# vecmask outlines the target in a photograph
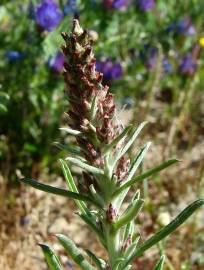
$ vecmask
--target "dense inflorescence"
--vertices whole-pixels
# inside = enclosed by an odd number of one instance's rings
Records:
[[[70,127],[81,132],[83,135],[76,138],[86,160],[92,165],[103,166],[104,162],[103,158],[101,156],[101,148],[106,144],[110,143],[123,128],[121,124],[117,123],[115,115],[115,105],[112,94],[108,92],[109,87],[106,85],[102,86],[103,74],[100,72],[96,71],[96,60],[93,53],[91,45],[91,40],[87,31],[82,29],[79,25],[77,20],[74,20],[73,30],[70,36],[65,33],[61,33],[66,43],[62,48],[65,56],[64,73],[64,77],[66,85],[66,92],[68,96],[70,109],[68,113],[70,121],[69,123]],[[125,165],[117,167],[117,175],[123,175],[123,170],[127,170]],[[119,180],[121,181],[121,176]]]

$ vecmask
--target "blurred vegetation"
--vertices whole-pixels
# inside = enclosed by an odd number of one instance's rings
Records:
[[[88,30],[95,44],[96,57],[98,61],[104,61],[108,59],[121,65],[122,75],[110,78],[104,82],[109,84],[120,104],[132,109],[137,122],[141,121],[154,112],[158,101],[162,108],[157,116],[157,127],[154,132],[171,129],[172,120],[179,117],[179,127],[169,140],[169,144],[173,143],[174,134],[184,138],[185,143],[192,145],[203,130],[201,119],[203,115],[202,107],[203,91],[203,45],[202,40],[204,23],[202,14],[203,0],[171,1],[167,4],[164,0],[155,0],[155,7],[149,10],[142,10],[137,1],[122,1],[124,4],[118,8],[108,6],[107,2],[113,3],[115,1],[68,1],[63,0],[55,1],[63,14],[63,18],[54,30],[48,32],[36,23],[36,8],[44,1],[28,0],[4,1],[0,4],[0,92],[0,161],[2,174],[10,179],[15,179],[16,169],[21,170],[23,174],[30,172],[34,175],[38,173],[40,168],[48,167],[52,170],[55,163],[57,150],[52,144],[59,137],[58,128],[63,121],[63,112],[67,110],[67,104],[63,96],[63,79],[59,71],[52,66],[51,61],[60,49],[61,40],[60,31],[70,32],[72,18],[77,17]],[[106,73],[111,70],[101,70]],[[190,134],[184,135],[190,130]]]

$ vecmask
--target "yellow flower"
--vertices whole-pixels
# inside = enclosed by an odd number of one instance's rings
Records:
[[[204,37],[202,37],[199,39],[199,43],[201,47],[204,47]]]

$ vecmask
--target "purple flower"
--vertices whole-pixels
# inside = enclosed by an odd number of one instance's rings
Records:
[[[163,61],[162,65],[163,63],[163,69],[165,73],[171,73],[172,71],[172,66],[167,58],[164,58]]]
[[[167,32],[170,33],[172,32],[179,35],[179,34],[188,35],[194,35],[196,32],[196,30],[194,26],[192,25],[191,20],[189,16],[186,16],[181,20],[177,22],[175,22],[171,24],[167,27]]]
[[[155,4],[155,1],[153,0],[137,0],[137,3],[139,7],[142,11],[148,11],[154,8]]]
[[[140,58],[144,64],[147,69],[150,70],[154,68],[157,62],[158,58],[158,49],[149,45],[150,44],[146,44],[145,46],[144,44],[144,50],[140,52]]]
[[[54,56],[54,57],[49,60],[49,65],[52,70],[58,73],[60,73],[62,70],[63,69],[64,61],[65,60],[64,57],[63,53],[59,52]]]
[[[192,76],[195,73],[197,65],[195,59],[193,59],[192,54],[189,53],[185,55],[182,59],[180,64],[179,69],[181,73],[188,76]]]
[[[104,61],[98,61],[96,64],[96,70],[103,73],[104,75],[104,80],[110,81],[108,80],[114,80],[119,79],[122,75],[122,67],[120,63],[119,62],[115,62],[115,63],[109,58]]]
[[[130,4],[131,0],[104,0],[103,2],[105,7],[109,9],[113,8],[114,9],[118,9],[122,10],[126,9],[129,4]]]
[[[36,21],[39,26],[43,29],[49,31],[51,31],[55,29],[58,25],[62,19],[63,15],[59,8],[58,4],[52,0],[42,0],[42,2],[36,7],[35,14]]]
[[[181,34],[194,35],[196,31],[195,30],[194,26],[191,23],[190,17],[188,16],[187,16],[181,20],[177,23],[177,32]]]

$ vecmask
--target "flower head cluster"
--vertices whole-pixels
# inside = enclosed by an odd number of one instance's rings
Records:
[[[64,77],[66,85],[66,91],[68,95],[70,104],[70,109],[68,113],[69,115],[71,128],[84,134],[84,136],[77,136],[77,142],[82,150],[83,154],[90,164],[98,165],[102,165],[104,161],[101,157],[101,144],[107,144],[111,142],[122,128],[121,125],[115,123],[114,119],[115,113],[115,106],[112,94],[108,93],[108,85],[102,86],[103,74],[96,70],[96,63],[90,42],[90,38],[86,30],[82,30],[77,20],[74,20],[74,27],[71,35],[69,36],[65,33],[61,33],[66,43],[66,45],[62,48],[65,56],[64,73]]]
[[[44,0],[38,5],[37,6],[35,12],[35,17],[37,25],[41,27],[43,30],[52,31],[56,28],[61,21],[63,16],[63,15],[57,3],[53,0]]]

